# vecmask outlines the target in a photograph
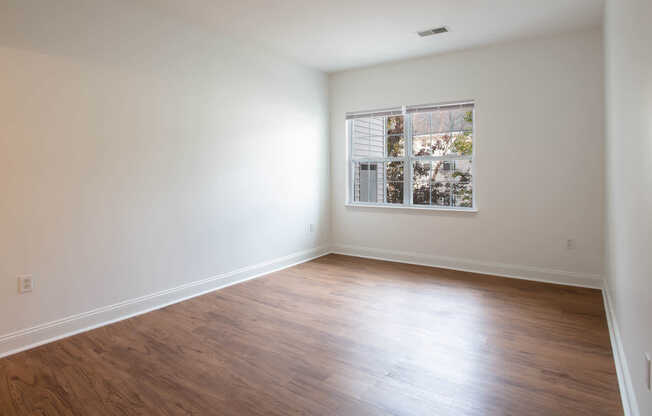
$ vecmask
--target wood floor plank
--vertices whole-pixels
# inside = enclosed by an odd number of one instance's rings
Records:
[[[30,350],[0,360],[0,415],[484,415],[623,415],[601,292],[594,290],[335,255],[330,255],[291,268]]]

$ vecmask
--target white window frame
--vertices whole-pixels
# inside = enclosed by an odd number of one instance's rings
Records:
[[[346,119],[347,161],[347,197],[345,205],[352,207],[362,207],[421,210],[432,211],[447,211],[478,212],[478,207],[476,187],[477,167],[476,161],[477,145],[477,103],[473,100],[451,102],[413,106],[408,108],[429,108],[473,105],[473,120],[472,124],[473,138],[472,155],[420,156],[412,156],[412,141],[413,137],[412,124],[412,112],[408,112],[406,106],[388,109],[349,113],[361,116],[382,114],[386,116],[397,115],[404,115],[405,157],[395,157],[353,158],[352,140],[353,136],[353,120]],[[472,207],[460,207],[413,204],[413,183],[412,164],[416,161],[439,161],[442,160],[447,161],[464,160],[472,160],[471,172],[472,202]],[[387,193],[385,187],[385,174],[383,174],[383,202],[372,203],[355,201],[354,195],[355,189],[355,175],[354,168],[356,163],[382,163],[384,169],[386,162],[404,162],[403,203],[386,203]],[[384,152],[386,152],[386,144],[387,134],[385,130],[384,139]]]

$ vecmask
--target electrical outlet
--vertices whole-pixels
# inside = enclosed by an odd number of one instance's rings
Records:
[[[652,391],[652,360],[650,352],[645,354],[646,362],[646,377],[647,387],[648,391]]]
[[[34,288],[34,280],[32,275],[21,275],[23,276],[18,276],[18,291],[19,293],[23,293],[32,292]]]
[[[568,250],[572,250],[575,249],[576,245],[575,239],[568,239],[566,243],[566,247]]]

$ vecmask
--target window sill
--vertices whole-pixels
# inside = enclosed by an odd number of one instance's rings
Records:
[[[360,208],[374,208],[385,209],[406,210],[429,211],[459,212],[475,213],[479,212],[477,208],[449,207],[426,207],[397,205],[383,204],[371,204],[349,203],[344,203],[345,207]]]

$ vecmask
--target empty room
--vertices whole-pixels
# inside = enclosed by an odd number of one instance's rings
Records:
[[[409,0],[402,2],[358,0],[0,0],[0,416],[103,415],[574,416],[652,416],[652,0]]]

